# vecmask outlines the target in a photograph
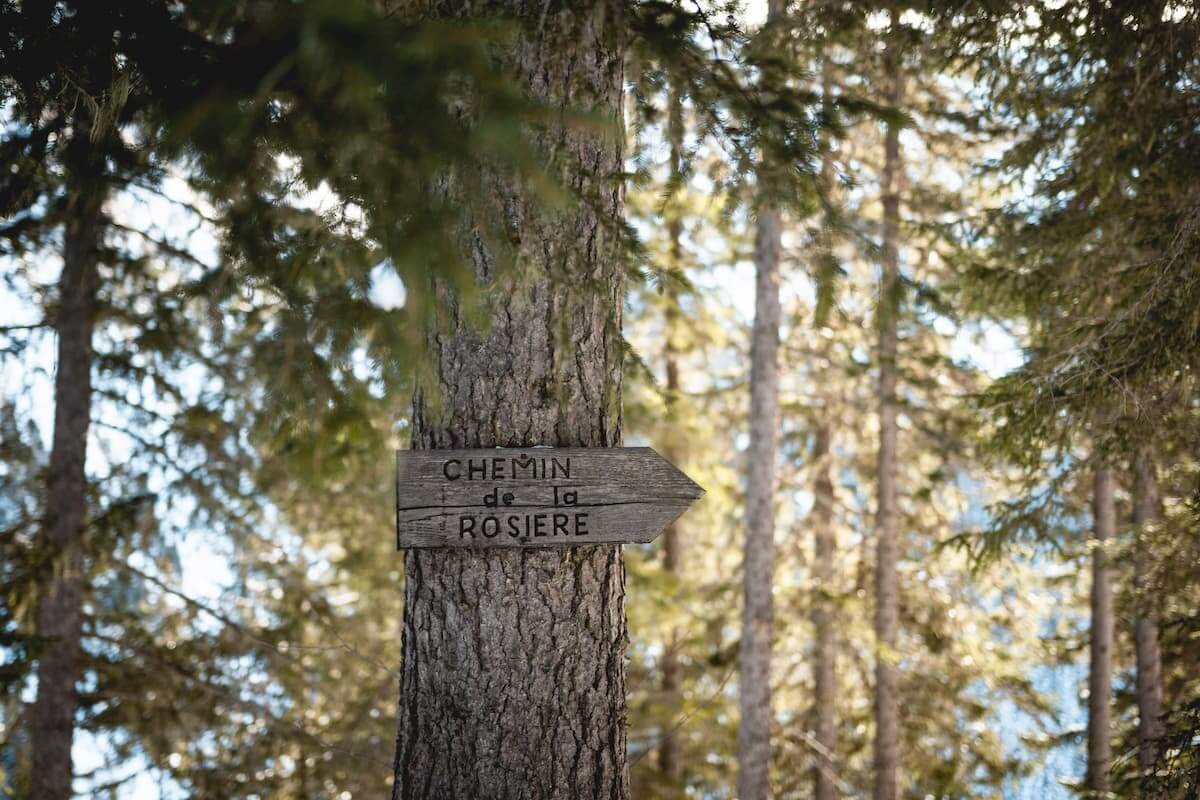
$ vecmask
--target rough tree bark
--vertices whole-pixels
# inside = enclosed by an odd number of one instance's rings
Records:
[[[669,281],[665,289],[664,348],[667,435],[664,440],[663,456],[672,463],[679,464],[683,461],[677,406],[678,395],[680,390],[677,338],[679,325],[678,292]],[[662,694],[665,707],[676,712],[682,704],[681,688],[682,672],[678,651],[684,632],[679,626],[672,630],[663,655],[662,668]],[[684,129],[682,97],[677,87],[672,87],[669,98],[667,136],[670,149],[670,169],[672,185],[677,185],[682,179]],[[667,786],[677,786],[682,773],[681,750],[676,732],[668,728],[658,748],[658,765]],[[663,568],[669,574],[678,580],[682,567],[684,540],[677,521],[663,532]],[[671,268],[679,271],[683,265],[682,240],[682,210],[673,206],[667,208],[667,220]]]
[[[898,124],[888,124],[885,137],[885,158],[881,178],[883,216],[881,278],[878,302],[878,331],[877,358],[879,366],[878,387],[879,441],[878,451],[875,589],[876,679],[874,698],[875,735],[874,796],[876,800],[896,800],[898,793],[899,745],[898,673],[894,662],[898,631],[898,579],[897,564],[899,557],[897,506],[897,366],[899,299],[900,289],[898,256],[900,209],[899,193],[901,164]],[[886,62],[887,104],[898,108],[903,99],[903,82],[897,44],[892,40],[889,44]],[[892,25],[898,24],[893,13]]]
[[[71,755],[74,721],[77,705],[76,682],[80,676],[83,587],[83,540],[87,514],[87,488],[85,461],[90,420],[92,341],[97,305],[99,247],[103,230],[102,216],[107,189],[103,179],[103,160],[91,145],[88,121],[76,118],[76,130],[67,152],[68,192],[63,243],[63,261],[55,326],[58,338],[53,439],[47,474],[46,508],[41,546],[49,559],[48,573],[40,585],[36,620],[38,637],[43,642],[37,665],[37,694],[31,713],[32,766],[31,800],[67,800],[70,796],[73,773]]]
[[[1090,603],[1091,625],[1089,674],[1087,788],[1098,796],[1109,792],[1111,760],[1111,700],[1112,654],[1114,629],[1111,575],[1106,548],[1115,535],[1115,512],[1112,470],[1106,466],[1098,466],[1095,471],[1093,495],[1094,535],[1097,545],[1093,551],[1093,579]]]
[[[550,122],[536,136],[563,180],[590,201],[547,215],[499,170],[488,179],[517,253],[517,267],[497,278],[493,256],[468,221],[462,237],[490,303],[490,327],[484,332],[466,322],[452,301],[448,329],[430,335],[438,401],[422,391],[415,398],[412,447],[419,449],[543,445],[609,447],[620,445],[622,267],[615,231],[623,203],[620,123],[623,57],[618,6],[606,3],[553,5],[509,0],[467,5],[455,12],[515,16],[524,26],[511,51],[499,55],[503,68],[512,69],[538,99],[556,108],[591,111],[612,122],[612,130]],[[628,798],[626,751],[624,567],[619,546],[511,551],[424,550],[407,552],[402,670],[393,798]]]
[[[816,595],[812,612],[815,634],[814,663],[814,730],[817,748],[814,773],[814,800],[833,800],[837,797],[836,775],[834,757],[837,751],[836,680],[836,647],[832,596],[834,589],[834,558],[835,542],[832,521],[834,499],[831,458],[831,428],[829,422],[822,422],[817,427],[813,452],[813,462],[815,467],[813,520],[814,554],[812,575]]]
[[[1136,611],[1135,626],[1136,660],[1136,693],[1139,716],[1138,725],[1138,768],[1144,772],[1152,768],[1157,754],[1156,743],[1162,732],[1160,717],[1162,709],[1162,672],[1157,613],[1154,608],[1150,575],[1153,560],[1150,552],[1148,528],[1157,521],[1160,511],[1160,500],[1154,460],[1150,447],[1139,447],[1135,458],[1134,517],[1135,532],[1134,581]]]

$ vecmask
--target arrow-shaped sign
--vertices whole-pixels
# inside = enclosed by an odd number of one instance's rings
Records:
[[[397,451],[397,544],[399,549],[429,547],[534,547],[651,541],[705,493],[703,489],[650,448],[537,448]]]

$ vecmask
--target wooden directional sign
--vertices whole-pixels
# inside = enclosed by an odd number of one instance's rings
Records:
[[[397,549],[432,547],[534,547],[651,541],[704,494],[704,490],[650,448],[539,448],[397,451]]]

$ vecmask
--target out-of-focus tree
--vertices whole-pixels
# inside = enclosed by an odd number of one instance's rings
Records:
[[[802,53],[833,58],[830,80],[837,101],[823,114],[836,206],[785,223],[784,332],[781,348],[783,465],[775,511],[779,520],[772,763],[772,789],[781,796],[805,791],[814,767],[824,765],[838,793],[863,794],[871,784],[871,627],[873,552],[871,530],[876,430],[861,421],[872,414],[871,345],[881,207],[876,189],[882,157],[881,107],[871,99],[879,75],[876,36],[859,14],[847,12],[856,28],[822,40],[823,29],[803,17],[790,28]],[[978,390],[982,376],[955,364],[949,353],[955,326],[943,293],[950,277],[944,257],[957,247],[949,219],[957,187],[944,176],[968,168],[980,136],[962,111],[969,99],[914,65],[909,103],[895,119],[912,118],[917,143],[908,145],[905,230],[911,244],[904,265],[898,467],[912,497],[901,497],[900,617],[898,651],[903,659],[901,751],[908,784],[933,795],[983,794],[1028,769],[990,724],[996,709],[1009,704],[1045,723],[1050,709],[1025,670],[1041,654],[1041,639],[1016,621],[1037,614],[1046,595],[1027,590],[1035,570],[1024,564],[1005,574],[974,576],[965,557],[936,546],[959,530],[969,494],[997,490],[972,469],[969,413],[955,402]],[[747,335],[729,336],[733,299],[727,290],[710,291],[710,271],[743,270],[721,286],[748,284],[753,226],[740,214],[719,215],[726,198],[708,193],[703,148],[688,146],[699,174],[684,195],[634,194],[631,203],[656,264],[673,264],[666,220],[670,202],[688,204],[683,240],[690,280],[679,301],[683,331],[674,352],[687,411],[675,424],[686,432],[689,469],[710,489],[704,505],[687,517],[690,583],[678,588],[638,552],[631,555],[630,629],[638,632],[630,674],[634,778],[643,794],[676,797],[680,787],[657,774],[652,749],[668,731],[685,747],[684,786],[732,791],[730,724],[735,718],[726,629],[736,628],[736,531],[743,488],[729,481],[745,460]],[[663,415],[665,366],[659,357],[668,291],[639,294],[627,318],[632,345],[643,360],[633,369],[626,399],[630,430],[663,444],[677,434]],[[817,588],[809,543],[818,523],[805,506],[822,467],[831,469],[832,535],[836,542],[832,584]],[[837,613],[837,671],[831,698],[814,698],[811,612],[825,599]],[[684,702],[674,714],[664,706],[654,669],[680,616],[693,622],[684,648]],[[832,752],[823,753],[809,709],[830,700],[841,718]],[[819,100],[825,92],[813,84],[818,67],[799,82]],[[830,453],[818,458],[817,435],[830,430]],[[643,365],[658,375],[657,387],[647,384]],[[922,755],[945,754],[935,763]]]
[[[1146,459],[1161,465],[1174,447],[1194,448],[1197,438],[1193,406],[1196,370],[1196,269],[1200,251],[1196,181],[1200,134],[1193,122],[1200,110],[1194,88],[1200,78],[1200,15],[1187,4],[1077,2],[1033,9],[1023,4],[980,4],[944,20],[959,29],[961,47],[977,58],[979,80],[996,121],[1013,129],[1015,141],[993,165],[996,178],[1020,189],[1017,199],[982,221],[972,283],[979,308],[1023,322],[1029,330],[1027,364],[989,390],[986,403],[995,419],[996,450],[1026,469],[1025,498],[1005,505],[991,534],[978,542],[982,556],[992,555],[1013,539],[1055,541],[1057,530],[1054,499],[1063,483],[1063,465],[1085,453],[1097,470]],[[1187,613],[1158,627],[1159,609],[1174,606],[1169,575],[1182,574],[1194,581],[1198,570],[1187,537],[1168,542],[1138,524],[1132,577],[1119,572],[1120,584],[1131,586],[1139,733],[1115,730],[1114,752],[1139,749],[1140,758],[1115,760],[1111,786],[1118,792],[1137,776],[1127,766],[1150,764],[1160,720],[1151,718],[1160,692],[1169,715],[1193,701],[1199,688],[1187,679],[1169,692],[1161,679],[1183,665],[1161,640],[1167,627],[1193,628]],[[1161,660],[1149,639],[1157,626]],[[1194,608],[1195,596],[1177,599]]]

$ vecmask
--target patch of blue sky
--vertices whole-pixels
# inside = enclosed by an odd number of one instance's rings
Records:
[[[1072,789],[1082,778],[1085,767],[1083,752],[1078,743],[1068,736],[1047,747],[1045,741],[1032,748],[1025,738],[1042,726],[1038,721],[1009,701],[1003,701],[995,713],[999,731],[1006,750],[1021,757],[1030,769],[1030,774],[1008,779],[1003,787],[1004,797],[1013,800],[1069,800],[1077,795]],[[1033,668],[1031,677],[1034,689],[1055,700],[1055,725],[1059,734],[1081,730],[1086,723],[1086,711],[1080,700],[1079,686],[1085,674],[1085,667],[1081,664],[1045,665]]]

